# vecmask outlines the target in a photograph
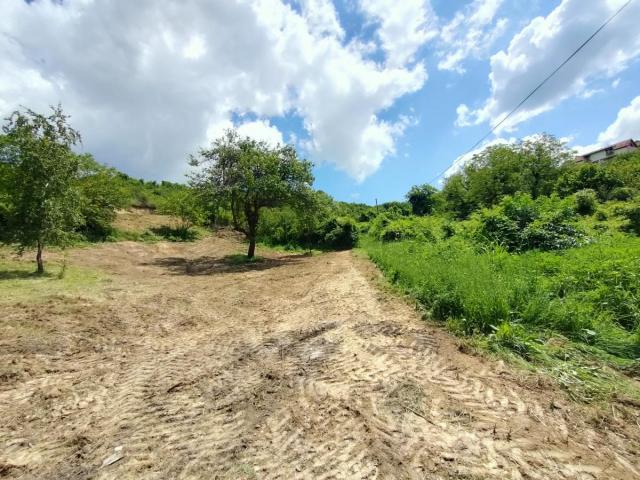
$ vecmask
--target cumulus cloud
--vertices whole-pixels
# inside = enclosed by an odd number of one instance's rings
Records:
[[[438,64],[438,69],[455,71],[459,73],[465,73],[461,63],[468,58],[479,58],[488,53],[489,49],[499,37],[503,35],[508,22],[506,18],[495,19],[497,13],[504,0],[475,0],[462,10],[456,13],[452,20],[442,27],[439,35],[440,47],[437,53],[441,58]]]
[[[388,65],[399,66],[413,60],[415,53],[423,44],[437,35],[437,18],[428,0],[360,0],[360,7],[367,16],[369,20],[379,25],[377,32],[382,48],[386,54]]]
[[[598,142],[601,144],[609,144],[617,142],[621,140],[632,138],[633,139],[640,139],[640,96],[636,96],[628,106],[623,108],[618,112],[616,120],[605,130],[598,135]]]
[[[283,0],[194,0],[189,2],[140,0],[133,2],[93,0],[38,1],[28,4],[22,0],[6,0],[0,18],[0,113],[5,113],[21,104],[40,111],[59,101],[72,116],[72,124],[83,133],[86,148],[100,160],[145,177],[179,179],[186,168],[185,156],[246,113],[257,120],[235,122],[241,131],[274,142],[281,142],[283,136],[268,118],[299,115],[305,128],[312,160],[330,162],[360,181],[375,171],[386,156],[395,152],[395,143],[408,124],[402,118],[384,119],[382,113],[403,95],[420,89],[428,77],[424,65],[414,60],[415,51],[428,39],[428,8],[421,16],[402,2],[401,9],[393,2],[369,2],[366,11],[377,18],[377,35],[388,60],[382,64],[369,60],[371,45],[356,41],[347,41],[334,6],[329,0],[302,0],[296,9]],[[408,33],[399,24],[408,20]]]
[[[491,57],[491,94],[479,108],[473,109],[465,105],[459,106],[457,125],[462,126],[479,124],[485,122],[495,123],[518,104],[537,84],[567,57],[625,2],[625,0],[607,0],[591,2],[586,9],[583,0],[563,0],[548,16],[535,18],[512,38],[507,49],[499,52]],[[634,2],[620,15],[533,96],[502,128],[513,128],[519,123],[549,110],[568,98],[578,96],[589,97],[589,86],[594,79],[614,77],[626,68],[632,60],[640,55],[640,30],[637,26],[637,19],[640,15],[640,2]]]
[[[587,153],[613,144],[623,140],[629,139],[640,140],[640,96],[636,96],[629,105],[621,109],[618,113],[614,122],[598,135],[597,142],[593,144],[584,146],[576,146],[575,149],[581,154]]]

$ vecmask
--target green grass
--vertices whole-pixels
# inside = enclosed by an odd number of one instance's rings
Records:
[[[59,295],[89,293],[94,292],[99,285],[106,280],[104,276],[95,271],[67,264],[66,268],[61,262],[45,260],[45,274],[41,275],[34,274],[35,264],[24,260],[15,260],[0,252],[0,304],[6,304],[20,302],[38,303],[51,296]]]
[[[616,391],[640,399],[640,393],[627,374],[640,371],[640,238],[620,234],[613,226],[588,245],[560,252],[533,251],[517,255],[498,249],[479,250],[477,245],[463,238],[457,237],[432,243],[409,241],[383,243],[370,238],[362,239],[361,246],[392,283],[418,300],[432,319],[444,322],[457,334],[471,336],[489,350],[524,360],[549,373],[575,397],[587,401],[606,399]]]

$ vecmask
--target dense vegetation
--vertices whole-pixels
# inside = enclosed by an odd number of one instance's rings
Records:
[[[425,217],[383,213],[367,224],[362,246],[393,283],[414,297],[432,319],[443,321],[454,331],[496,351],[507,352],[545,368],[580,399],[589,400],[617,393],[638,397],[639,392],[624,378],[638,375],[640,368],[640,204],[637,199],[640,175],[640,153],[628,154],[601,164],[584,164],[572,162],[568,151],[552,137],[545,136],[536,141],[488,149],[447,180],[441,192],[436,193],[434,213]]]

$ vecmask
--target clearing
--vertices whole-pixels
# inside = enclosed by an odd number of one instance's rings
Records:
[[[93,273],[92,281],[72,291],[43,291],[36,296],[0,298],[0,477],[61,479],[186,478],[350,479],[403,478],[623,479],[640,476],[640,436],[635,407],[617,404],[603,409],[575,404],[548,382],[490,359],[465,353],[458,340],[424,321],[409,304],[380,287],[377,270],[348,251],[311,256],[270,253],[261,261],[246,264],[237,254],[245,249],[232,235],[218,235],[192,243],[112,243],[69,251],[70,265]],[[18,283],[35,281],[9,272],[0,281]]]

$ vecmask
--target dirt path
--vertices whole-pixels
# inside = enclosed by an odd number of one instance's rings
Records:
[[[638,430],[615,416],[600,417],[570,402],[551,387],[532,385],[499,363],[459,352],[455,339],[422,322],[410,307],[375,287],[373,268],[348,252],[313,256],[275,256],[252,266],[236,265],[224,256],[240,249],[233,239],[216,238],[189,245],[121,243],[74,251],[73,263],[108,271],[112,281],[93,295],[49,298],[40,308],[19,304],[2,306],[0,361],[15,363],[23,373],[0,384],[0,477],[23,478],[169,479],[214,478],[304,479],[447,478],[613,479],[640,478]]]

